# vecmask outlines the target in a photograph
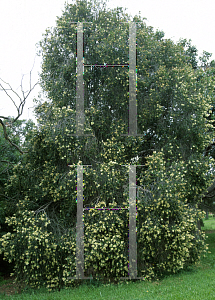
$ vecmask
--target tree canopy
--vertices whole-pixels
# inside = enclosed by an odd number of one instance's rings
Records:
[[[31,131],[27,146],[28,152],[23,155],[22,163],[15,166],[6,189],[6,196],[16,199],[18,211],[8,223],[13,227],[14,233],[3,237],[4,251],[14,243],[14,250],[6,258],[16,260],[16,270],[20,276],[27,276],[27,281],[37,285],[39,281],[48,283],[49,288],[71,283],[65,277],[70,274],[69,267],[74,268],[74,243],[76,220],[76,164],[93,165],[84,171],[84,205],[90,207],[128,207],[128,170],[122,165],[137,164],[137,184],[140,189],[138,197],[138,241],[139,272],[150,278],[169,272],[175,272],[197,261],[205,250],[204,235],[197,229],[197,223],[203,216],[201,209],[205,204],[213,208],[212,201],[214,170],[214,62],[209,62],[210,54],[206,52],[198,59],[196,48],[188,40],[181,40],[177,43],[165,38],[164,33],[147,26],[140,16],[131,17],[120,8],[107,10],[104,2],[102,8],[97,1],[79,1],[74,4],[68,4],[53,29],[47,29],[42,40],[38,44],[38,54],[42,56],[41,87],[48,100],[39,101],[36,110],[38,118],[38,127]],[[111,276],[117,276],[125,271],[127,236],[128,214],[122,212],[118,214],[104,213],[94,211],[85,214],[86,238],[86,269],[91,265],[95,266],[102,260],[99,272],[106,272]],[[76,30],[77,22],[84,22],[84,64],[129,64],[129,21],[136,22],[137,92],[137,117],[138,133],[143,136],[121,136],[128,131],[129,86],[128,67],[84,67],[84,84],[85,132],[93,136],[75,136],[76,124],[75,114],[76,103]],[[122,257],[116,270],[109,267],[114,258],[112,244],[119,245],[121,240],[124,248],[118,247],[116,258]],[[37,268],[35,263],[25,265],[25,259],[35,261],[42,256],[46,257],[49,263],[41,259],[37,278],[33,279],[30,275]],[[19,255],[20,226],[25,228],[22,243],[23,247],[29,246],[31,250]],[[31,239],[33,231],[38,233],[38,238]],[[99,261],[97,255],[98,248],[102,253]],[[94,227],[95,241],[90,237]],[[59,264],[60,272],[53,268]],[[53,248],[53,258],[49,257]],[[106,261],[107,252],[110,258]],[[114,223],[118,224],[114,230]]]
[[[118,145],[122,142],[126,148],[126,159],[129,161],[138,155],[139,164],[145,165],[146,157],[156,151],[164,150],[166,160],[174,161],[180,157],[187,163],[197,156],[203,154],[209,146],[213,144],[214,132],[213,122],[214,114],[214,73],[213,64],[208,69],[210,54],[206,52],[200,59],[202,66],[198,66],[197,49],[191,45],[191,41],[182,40],[175,44],[169,39],[164,39],[164,32],[154,32],[152,27],[147,27],[144,21],[139,17],[135,16],[132,21],[137,22],[137,73],[137,112],[138,132],[145,136],[140,138],[123,138],[119,135],[128,131],[128,67],[84,68],[84,104],[86,116],[100,149],[102,144],[112,139],[114,134]],[[122,7],[114,10],[98,10],[96,17],[91,4],[81,0],[78,5],[69,5],[57,20],[57,27],[47,30],[40,44],[39,52],[43,58],[41,81],[44,90],[51,102],[48,106],[63,107],[69,107],[75,110],[76,82],[76,24],[71,22],[93,22],[84,24],[84,64],[129,64],[128,49],[129,30],[127,21],[131,21],[131,17],[123,13]],[[123,162],[122,155],[108,155],[111,160]],[[39,115],[46,119],[48,112],[44,108]],[[82,152],[84,156],[88,154]]]

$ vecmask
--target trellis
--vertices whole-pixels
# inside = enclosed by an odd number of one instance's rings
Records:
[[[111,65],[106,64],[100,65],[84,65],[83,60],[83,22],[72,22],[70,23],[77,23],[77,66],[76,73],[77,71],[76,98],[76,134],[72,134],[75,136],[94,136],[91,134],[84,134],[84,123],[85,119],[84,108],[83,85],[83,75],[84,67],[125,67],[125,66],[129,67],[129,123],[128,134],[122,134],[122,136],[144,136],[137,133],[137,115],[136,92],[137,77],[136,58],[136,24],[141,22],[129,22],[129,64]],[[137,277],[137,254],[136,231],[136,165],[129,165],[129,241],[129,277],[121,277],[121,279],[145,279],[142,277]],[[76,230],[77,234],[76,239],[76,277],[69,277],[69,279],[92,279],[92,277],[84,277],[84,241],[83,239],[84,235],[83,212],[83,166],[92,166],[90,165],[77,165],[77,223]],[[128,22],[119,22],[123,24]],[[121,210],[126,208],[117,208]],[[84,22],[85,23],[93,23],[91,22]],[[96,209],[95,207],[90,209]],[[110,207],[105,209],[111,209]]]

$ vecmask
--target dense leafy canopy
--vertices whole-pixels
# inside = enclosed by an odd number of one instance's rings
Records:
[[[9,212],[4,209],[10,209],[11,201],[12,199],[6,197],[5,193],[5,187],[8,182],[10,177],[13,173],[13,168],[16,164],[21,162],[21,158],[20,154],[15,147],[12,147],[10,143],[5,139],[4,135],[4,131],[2,126],[0,126],[0,150],[1,148],[0,157],[0,203],[1,207],[0,214],[0,225],[3,229],[5,225],[5,217]],[[14,123],[6,122],[7,133],[13,143],[19,146],[22,146],[26,148],[30,138],[30,131],[33,127],[34,123],[30,120],[26,121],[27,120],[18,120]],[[5,205],[8,203],[10,205]],[[28,132],[28,137],[27,135]]]
[[[10,229],[8,225],[5,221],[5,218],[12,215],[14,213],[14,209],[17,202],[17,193],[15,198],[6,195],[6,187],[9,181],[9,177],[13,175],[13,167],[17,164],[21,162],[22,158],[20,154],[17,150],[17,148],[13,147],[5,138],[5,134],[2,126],[0,126],[0,181],[0,236],[8,232]],[[27,144],[30,138],[30,133],[27,138],[27,135],[33,127],[33,122],[30,120],[18,120],[14,123],[7,121],[6,124],[6,130],[11,142],[15,144],[19,147],[27,147]],[[8,264],[9,263],[3,261],[3,255],[0,255],[0,263],[4,272],[8,275],[12,270],[12,265]]]
[[[33,285],[46,283],[49,288],[72,284],[66,277],[75,275],[74,265],[76,214],[76,164],[93,165],[84,169],[84,205],[88,207],[128,207],[128,169],[122,165],[134,163],[144,165],[137,167],[137,183],[140,188],[138,196],[137,233],[138,245],[138,270],[146,279],[170,272],[175,272],[196,262],[206,247],[204,243],[204,235],[197,227],[197,223],[203,216],[200,207],[203,195],[212,182],[213,176],[211,168],[214,164],[213,156],[214,128],[214,62],[209,63],[210,55],[205,51],[199,65],[196,48],[192,46],[190,41],[182,40],[175,44],[170,39],[164,39],[164,32],[154,32],[138,15],[132,18],[123,12],[122,8],[107,11],[104,5],[101,9],[96,1],[82,1],[66,6],[62,16],[57,19],[56,28],[48,29],[39,45],[39,52],[43,59],[41,77],[41,85],[45,94],[49,100],[39,102],[36,111],[38,118],[38,127],[32,130],[27,147],[28,153],[24,154],[21,163],[16,165],[6,189],[6,196],[16,199],[18,211],[8,223],[13,227],[14,232],[3,237],[1,246],[6,258],[15,261],[17,274]],[[125,276],[127,255],[128,229],[128,213],[95,212],[85,212],[85,240],[86,252],[85,271],[93,266],[99,273],[110,277]],[[128,67],[85,67],[84,72],[84,100],[86,120],[85,133],[92,133],[91,137],[75,136],[76,80],[76,24],[71,22],[93,22],[84,24],[84,64],[129,64],[128,50],[129,26],[127,21],[137,21],[137,79],[138,133],[143,135],[138,137],[120,135],[127,133],[129,96],[128,91]],[[53,257],[46,266],[44,260],[40,261],[38,269],[36,263],[42,256],[50,259],[51,252]],[[20,257],[21,245],[26,250]],[[204,154],[210,145],[207,155]],[[59,265],[59,271],[54,267]]]

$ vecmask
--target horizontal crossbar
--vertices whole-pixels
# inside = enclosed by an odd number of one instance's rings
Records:
[[[93,23],[95,22],[90,22],[82,21],[84,22],[76,21],[70,21],[70,23]],[[133,23],[142,23],[142,20],[141,22],[131,21]],[[128,24],[131,22],[118,22],[121,23],[128,23]]]
[[[104,209],[111,210],[115,210],[128,209],[129,211],[129,208],[83,208],[83,210],[95,210],[93,209],[98,210],[106,210]]]
[[[128,66],[129,68],[129,64],[121,64],[123,65],[116,64],[112,65],[108,64],[104,64],[96,65],[98,64],[93,65],[89,65],[83,64],[84,67],[87,66],[95,67],[93,66],[102,67],[100,66],[106,67],[110,67],[123,66],[121,67]]]
[[[144,165],[119,165],[122,166],[137,166],[135,167],[140,166],[146,166]],[[81,166],[93,166],[91,165],[78,165]],[[77,165],[67,165],[70,166],[79,166]]]

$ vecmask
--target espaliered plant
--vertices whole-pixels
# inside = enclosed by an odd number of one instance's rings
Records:
[[[210,170],[215,161],[209,156],[204,156],[204,152],[213,139],[213,120],[208,118],[214,100],[214,66],[210,64],[210,71],[199,66],[195,49],[186,41],[180,41],[175,44],[170,40],[164,39],[164,32],[155,32],[136,16],[131,20],[140,22],[137,26],[137,75],[138,130],[142,137],[124,136],[128,127],[128,70],[124,68],[93,68],[85,71],[85,133],[92,133],[92,137],[75,135],[76,39],[76,26],[70,22],[87,20],[93,23],[84,29],[85,63],[93,64],[97,63],[128,63],[128,24],[119,24],[120,21],[130,21],[130,17],[119,8],[109,11],[99,8],[98,2],[81,1],[71,5],[67,5],[55,28],[47,31],[40,44],[40,52],[43,58],[41,77],[42,88],[50,100],[39,103],[36,110],[39,126],[34,131],[28,143],[28,153],[24,154],[22,162],[14,167],[13,173],[7,186],[7,195],[16,200],[18,212],[14,211],[14,217],[7,220],[13,229],[1,238],[1,250],[7,259],[14,260],[16,277],[36,286],[45,285],[50,289],[68,286],[73,283],[68,277],[75,275],[75,236],[77,215],[76,192],[76,165],[92,165],[84,168],[84,207],[129,208],[128,182],[128,170],[124,165],[134,164],[144,165],[137,168],[137,184],[139,188],[137,223],[138,265],[138,275],[150,279],[180,270],[197,262],[207,248],[204,242],[204,235],[197,227],[197,221],[203,217],[200,207],[203,193],[211,185],[213,174]],[[96,275],[110,278],[126,276],[128,255],[128,210],[84,211],[85,236],[85,271],[89,273],[92,267]],[[50,262],[44,264],[40,257],[50,258]],[[25,249],[24,254],[19,251]]]

